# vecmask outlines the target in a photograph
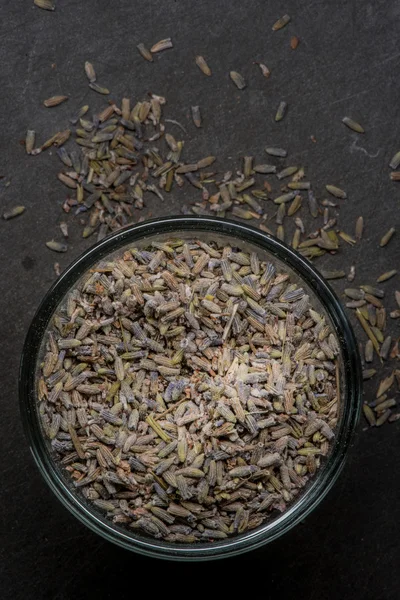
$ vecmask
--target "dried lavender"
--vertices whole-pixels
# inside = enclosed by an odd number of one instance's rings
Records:
[[[328,453],[337,423],[338,340],[323,316],[312,306],[305,290],[290,280],[290,276],[253,253],[196,239],[154,241],[146,249],[132,248],[93,267],[54,315],[46,338],[37,390],[42,427],[55,454],[78,490],[112,521],[171,542],[213,541],[254,529],[277,510],[282,512],[299,496]]]

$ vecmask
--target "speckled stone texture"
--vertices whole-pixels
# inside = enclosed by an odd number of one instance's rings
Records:
[[[149,90],[167,97],[165,116],[180,122],[186,128],[184,157],[194,160],[210,154],[218,155],[218,169],[237,168],[243,154],[263,158],[265,145],[278,145],[289,149],[287,164],[304,165],[318,197],[323,199],[326,182],[345,188],[349,199],[339,202],[342,227],[352,234],[358,215],[365,216],[364,242],[353,248],[343,243],[340,258],[328,256],[316,264],[325,268],[347,268],[356,263],[358,284],[373,283],[378,275],[399,265],[400,230],[385,249],[379,249],[379,239],[390,226],[400,227],[400,184],[389,181],[388,161],[399,148],[399,51],[400,1],[392,0],[359,1],[355,0],[262,1],[202,0],[197,1],[149,0],[87,1],[56,0],[56,12],[40,11],[32,2],[2,2],[0,33],[1,97],[0,124],[0,212],[15,204],[25,204],[27,212],[11,221],[0,220],[1,292],[1,338],[0,587],[2,600],[67,600],[80,597],[117,598],[116,586],[124,580],[135,593],[133,573],[144,564],[154,574],[160,563],[133,555],[98,538],[70,515],[48,489],[33,462],[20,422],[17,393],[18,366],[25,333],[39,302],[55,278],[53,264],[57,261],[64,268],[93,242],[81,238],[81,226],[70,224],[69,252],[59,256],[46,249],[45,242],[60,233],[57,228],[67,191],[56,179],[60,164],[53,151],[29,158],[20,143],[29,127],[35,130],[41,142],[60,129],[79,106],[88,102],[94,110],[102,107],[105,99],[89,90],[83,68],[85,60],[94,62],[99,82],[112,90],[111,97],[119,101],[123,94],[141,100]],[[229,569],[231,582],[249,582],[250,570],[269,596],[314,599],[390,600],[399,598],[399,481],[397,473],[400,434],[398,423],[366,432],[362,423],[339,481],[319,507],[289,534],[263,549],[219,564],[221,570]],[[179,213],[181,204],[201,199],[190,184],[163,203],[152,197],[140,214],[146,217]],[[140,41],[148,46],[171,35],[175,47],[157,56],[153,64],[145,62],[135,48]],[[355,135],[340,122],[347,114],[365,126],[365,136]],[[43,100],[55,94],[67,94],[71,99],[54,109],[43,108]],[[214,73],[206,78],[194,63],[195,54],[204,54]],[[237,90],[229,79],[229,70],[238,70],[249,84],[244,91]],[[191,122],[190,106],[200,104],[204,126],[198,131]],[[287,11],[293,20],[285,29],[272,33],[272,24]],[[275,124],[274,115],[281,99],[290,106],[284,121]],[[394,309],[393,291],[400,288],[398,276],[383,285]],[[168,581],[174,583],[185,567],[171,562]],[[252,62],[266,62],[272,73],[268,82]],[[377,380],[365,383],[366,398],[376,392]],[[298,35],[301,43],[294,52],[290,47],[290,36]],[[392,336],[400,335],[398,321],[390,324]],[[241,575],[232,578],[234,563],[240,563]],[[182,131],[170,124],[170,132],[180,138]],[[347,284],[339,281],[334,288],[340,293]],[[270,202],[265,208],[271,218],[274,208]],[[313,226],[306,216],[308,231]]]

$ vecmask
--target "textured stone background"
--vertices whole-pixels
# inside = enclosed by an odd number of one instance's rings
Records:
[[[180,121],[186,129],[184,157],[195,159],[215,153],[221,171],[239,166],[242,155],[249,154],[262,159],[265,145],[282,145],[291,152],[287,164],[304,164],[319,199],[327,182],[346,188],[349,200],[341,201],[340,217],[343,229],[353,234],[356,217],[365,216],[365,234],[362,243],[353,248],[343,244],[340,257],[323,257],[316,266],[339,268],[357,264],[357,284],[373,283],[379,274],[399,264],[399,236],[385,249],[379,249],[380,236],[392,225],[399,224],[399,188],[389,180],[388,161],[399,148],[399,49],[400,1],[291,0],[213,1],[87,1],[58,0],[55,13],[40,11],[30,2],[3,2],[0,29],[1,99],[0,122],[0,211],[19,203],[28,207],[24,215],[12,221],[0,221],[1,273],[1,342],[0,583],[2,599],[52,598],[59,600],[81,597],[115,598],[118,584],[127,581],[133,594],[136,589],[135,566],[144,564],[155,572],[162,564],[131,554],[100,539],[71,517],[48,489],[34,465],[20,423],[17,395],[18,366],[25,333],[39,302],[55,278],[53,263],[57,260],[63,269],[93,241],[81,239],[81,226],[71,224],[68,254],[54,255],[44,245],[56,234],[67,190],[55,179],[61,163],[49,152],[29,158],[19,143],[28,128],[35,129],[41,142],[63,126],[76,108],[87,102],[97,111],[105,99],[89,90],[83,69],[85,59],[95,63],[99,82],[108,86],[117,102],[124,94],[139,100],[149,91],[167,96],[165,116]],[[399,488],[396,466],[399,449],[399,424],[365,432],[362,422],[343,474],[326,499],[302,524],[266,548],[217,565],[223,571],[240,561],[242,570],[226,581],[260,583],[269,596],[288,593],[312,600],[318,598],[394,599],[399,597]],[[180,205],[200,199],[197,191],[188,185],[162,203],[153,198],[136,218],[180,213]],[[166,36],[172,36],[175,48],[157,56],[153,64],[143,61],[135,47],[141,40],[148,46]],[[348,114],[365,125],[366,136],[356,136],[339,122]],[[71,97],[68,102],[50,111],[42,106],[43,99],[60,92]],[[248,88],[240,93],[228,79],[231,68],[245,75]],[[191,123],[190,105],[200,104],[205,124],[199,132]],[[194,64],[195,54],[205,55],[214,72],[206,79]],[[273,119],[278,104],[283,98],[290,105],[285,121],[276,124]],[[272,33],[271,25],[287,11],[293,22],[281,32]],[[174,573],[164,589],[178,591],[177,574],[186,566],[169,564]],[[399,288],[398,277],[383,285],[394,309],[393,290]],[[253,62],[264,61],[273,73],[267,82]],[[291,35],[298,35],[301,41],[295,53],[288,46]],[[376,392],[377,380],[366,382],[366,397]],[[399,336],[398,322],[390,322],[391,334]],[[168,129],[179,138],[181,131],[171,124]],[[344,283],[334,287],[340,294]],[[312,226],[303,208],[310,231]]]

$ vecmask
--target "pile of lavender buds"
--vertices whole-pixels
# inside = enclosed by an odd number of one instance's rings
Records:
[[[205,242],[201,238],[169,239],[149,242],[146,248],[129,247],[95,265],[70,292],[54,314],[45,336],[37,392],[41,425],[56,458],[79,493],[116,524],[123,525],[156,538],[179,543],[212,542],[256,528],[298,499],[331,450],[338,418],[339,375],[339,342],[325,317],[312,304],[306,290],[279,266],[230,243]]]

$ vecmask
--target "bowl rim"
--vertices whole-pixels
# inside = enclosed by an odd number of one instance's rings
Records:
[[[217,559],[236,555],[259,547],[276,539],[306,517],[321,501],[333,485],[342,469],[361,412],[362,380],[361,364],[357,343],[350,323],[336,294],[311,263],[292,248],[273,236],[246,224],[224,218],[201,216],[183,216],[179,215],[154,219],[122,228],[89,248],[71,263],[53,284],[45,295],[34,316],[26,336],[21,358],[19,376],[19,394],[20,414],[33,458],[46,482],[58,498],[71,513],[88,527],[104,538],[125,548],[147,556],[181,561]],[[237,237],[242,241],[257,245],[287,265],[307,283],[328,314],[340,338],[344,373],[342,378],[346,385],[346,394],[335,444],[323,467],[304,493],[282,514],[252,531],[221,541],[190,546],[181,544],[172,544],[131,534],[88,507],[87,501],[74,493],[49,452],[47,442],[41,432],[35,389],[37,360],[44,334],[53,312],[67,292],[91,266],[106,256],[129,244],[147,237],[180,231],[208,232]]]

